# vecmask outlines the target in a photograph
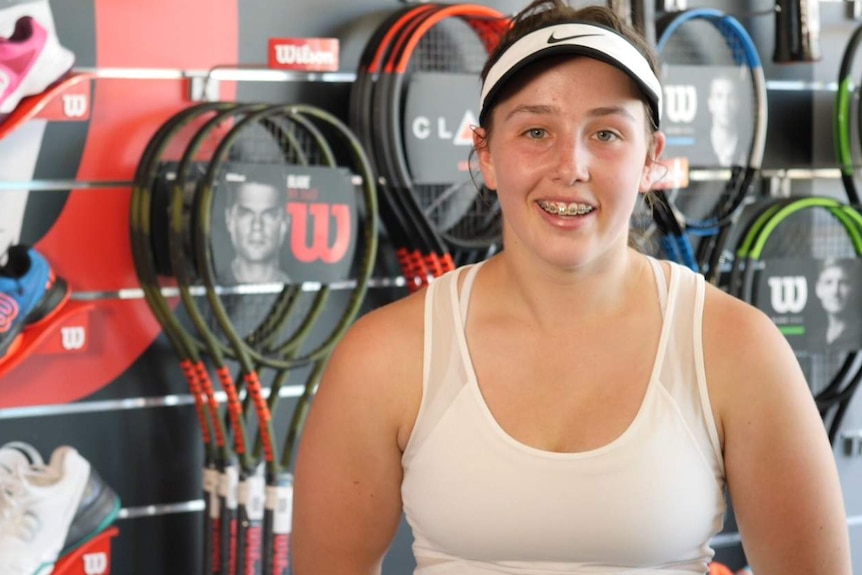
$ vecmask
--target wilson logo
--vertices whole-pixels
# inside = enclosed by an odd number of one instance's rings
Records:
[[[433,122],[431,118],[424,116],[418,116],[411,122],[411,132],[417,139],[426,140],[433,136],[441,140],[451,141],[453,145],[460,146],[469,146],[473,144],[472,135],[472,126],[478,125],[478,121],[472,111],[467,110],[462,117],[454,131],[452,131],[446,117],[439,117]]]
[[[799,313],[804,309],[807,302],[808,292],[807,279],[803,276],[788,276],[786,277],[769,277],[768,282],[770,293],[770,303],[772,308],[777,312],[781,314],[794,313]]]
[[[71,351],[72,350],[79,350],[83,348],[86,342],[86,330],[81,326],[75,326],[71,327],[65,327],[61,328],[61,337],[63,349]]]
[[[108,560],[105,552],[97,552],[83,555],[83,567],[85,575],[102,575],[108,572]]]
[[[697,112],[697,92],[695,86],[689,85],[670,85],[664,87],[665,114],[670,121],[676,123],[690,123],[695,119]]]
[[[287,205],[287,210],[292,219],[291,246],[294,255],[300,262],[309,263],[318,260],[328,264],[336,263],[344,257],[349,247],[351,240],[351,223],[349,206],[343,204],[305,203],[294,202]],[[311,239],[311,246],[307,243],[309,224],[309,213],[312,220],[313,235]],[[330,245],[330,226],[332,222],[335,227],[335,238]]]
[[[275,48],[275,57],[278,64],[289,65],[297,64],[305,66],[324,66],[326,67],[338,64],[336,55],[330,52],[317,51],[306,45],[301,46],[291,45],[277,45]]]
[[[68,94],[62,96],[63,114],[69,118],[79,118],[84,116],[88,110],[88,105],[87,96],[83,94]]]
[[[19,307],[17,301],[11,297],[3,293],[0,293],[0,333],[8,332],[12,326],[19,313]]]
[[[290,70],[313,71],[337,71],[339,64],[339,40],[334,38],[282,38],[269,40],[269,66],[273,68]]]

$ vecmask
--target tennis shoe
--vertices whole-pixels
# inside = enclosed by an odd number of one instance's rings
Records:
[[[68,301],[69,291],[66,281],[56,276],[45,258],[34,249],[23,245],[14,245],[7,250],[7,262],[0,268],[0,361],[16,348],[25,329],[48,319]]]
[[[0,573],[7,575],[49,575],[53,570],[53,566],[61,551],[70,525],[75,515],[78,506],[85,494],[90,473],[90,465],[74,448],[63,446],[55,450],[48,465],[26,465],[19,461],[9,473],[0,473]]]
[[[104,481],[95,469],[91,465],[87,483],[66,534],[60,557],[79,547],[109,527],[116,519],[119,513],[121,504],[118,496]],[[41,454],[31,445],[18,441],[13,441],[0,446],[0,477],[6,476],[9,481],[16,482],[16,474],[22,472],[25,476],[32,467],[38,474],[45,465]]]
[[[0,38],[0,116],[10,114],[24,97],[41,93],[71,70],[75,59],[74,54],[60,44],[57,38],[31,16],[24,16],[17,20],[12,34],[7,38]]]
[[[32,465],[43,465],[44,462],[40,453],[32,446],[24,442],[12,441],[0,446],[0,475],[9,475],[14,473],[19,466],[28,467]]]

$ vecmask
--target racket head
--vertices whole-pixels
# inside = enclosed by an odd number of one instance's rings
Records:
[[[816,265],[835,258],[852,263],[854,269],[862,271],[859,258],[862,250],[862,218],[856,210],[831,198],[806,197],[777,203],[766,209],[746,237],[739,252],[746,253],[740,296],[776,318],[775,322],[791,342],[827,425],[830,441],[834,440],[848,402],[862,374],[862,357],[858,357],[862,342],[852,345],[825,344],[820,328],[826,325],[822,312],[813,317],[808,308],[819,310],[811,301],[815,293],[820,299],[827,296],[821,292],[821,278]],[[862,308],[862,291],[858,291],[855,304],[856,317]],[[804,318],[803,328],[794,325],[794,314]],[[830,409],[837,406],[837,412],[830,415]]]
[[[404,28],[414,25],[414,21],[423,13],[437,10],[437,4],[424,4],[396,12],[380,26],[363,51],[357,75],[357,81],[351,88],[351,101],[350,126],[362,143],[374,170],[380,197],[380,212],[386,236],[390,239],[408,290],[412,292],[419,288],[428,274],[421,251],[423,244],[414,231],[415,227],[403,208],[399,199],[390,186],[377,155],[375,125],[380,120],[375,116],[374,97],[378,79],[386,64],[386,60],[395,43],[401,41]]]
[[[429,15],[417,26],[403,46],[394,51],[393,75],[389,76],[384,99],[377,100],[381,109],[388,107],[386,134],[391,147],[388,155],[393,161],[390,167],[399,185],[408,195],[405,201],[418,204],[418,211],[443,241],[445,250],[452,251],[488,248],[500,242],[501,232],[499,205],[477,177],[478,171],[471,166],[468,151],[472,145],[471,125],[477,124],[472,99],[454,103],[439,103],[439,98],[429,99],[428,94],[454,93],[468,96],[479,88],[475,84],[490,50],[495,46],[507,22],[499,12],[474,6],[465,5],[443,9]],[[417,131],[418,122],[433,116],[438,116],[437,130]],[[447,123],[449,143],[439,146],[444,132],[439,129],[443,121]],[[464,109],[464,115],[444,111]],[[429,158],[441,158],[431,163]]]
[[[862,102],[856,82],[858,78],[862,78],[862,61],[857,57],[862,39],[862,25],[855,28],[845,46],[838,74],[838,81],[833,114],[833,138],[835,154],[841,173],[841,177],[848,202],[855,207],[861,205],[856,181],[856,175],[862,155],[862,133],[860,129]]]
[[[762,164],[766,141],[767,114],[765,77],[756,47],[744,27],[733,17],[715,9],[694,9],[665,16],[660,22],[660,34],[657,44],[664,85],[664,130],[668,137],[665,157],[686,157],[693,171],[687,188],[674,196],[674,204],[685,217],[684,224],[688,230],[701,230],[701,235],[718,232],[721,226],[729,224],[746,199]]]

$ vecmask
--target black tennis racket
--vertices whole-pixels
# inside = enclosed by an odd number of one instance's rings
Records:
[[[223,562],[249,573],[261,572],[259,565],[246,565],[247,558],[261,558],[255,546],[249,550],[249,542],[256,543],[257,539],[248,531],[255,527],[248,517],[254,514],[247,509],[255,500],[250,488],[258,471],[258,460],[250,445],[250,433],[246,419],[246,407],[241,401],[244,379],[232,375],[228,360],[235,357],[234,351],[221,337],[211,312],[191,291],[201,287],[194,244],[195,238],[197,192],[216,147],[238,124],[268,108],[264,104],[247,104],[232,108],[216,116],[200,128],[188,144],[175,171],[170,206],[169,246],[172,266],[185,310],[205,344],[227,397],[227,422],[232,432],[235,458],[226,467],[220,486],[220,548]],[[259,126],[255,133],[261,138],[256,156],[267,159],[293,153],[295,146],[289,137],[278,137],[265,126]],[[290,297],[289,290],[285,289],[271,301],[266,301],[271,307],[270,313],[255,326],[254,336],[266,330],[277,330],[286,319],[284,301]],[[226,297],[237,298],[242,296],[230,292]]]
[[[833,117],[833,138],[836,157],[840,168],[842,181],[849,203],[854,206],[860,206],[860,198],[856,184],[856,174],[862,155],[862,132],[860,128],[862,117],[860,110],[862,103],[856,82],[862,75],[862,69],[857,56],[862,38],[862,26],[857,26],[851,35],[844,50],[838,76],[838,89],[836,94]]]
[[[380,211],[385,230],[391,240],[409,292],[417,291],[429,275],[423,254],[425,246],[414,231],[416,227],[409,220],[381,171],[375,148],[374,116],[371,103],[375,85],[384,66],[386,56],[406,26],[410,26],[419,15],[436,9],[437,4],[422,4],[395,11],[379,25],[366,45],[360,58],[356,80],[351,88],[349,117],[350,127],[354,130],[369,158],[379,183]]]
[[[809,310],[813,308],[814,280],[810,270],[812,261],[821,261],[834,258],[854,260],[862,255],[862,217],[855,209],[832,198],[807,197],[778,200],[765,204],[740,242],[735,259],[731,283],[732,293],[776,317],[776,323],[796,350],[828,431],[829,441],[834,442],[850,400],[862,375],[862,359],[857,348],[833,349],[824,343]]]
[[[307,105],[273,106],[241,120],[220,142],[197,193],[196,249],[199,272],[205,285],[207,300],[222,332],[235,352],[254,409],[259,438],[267,471],[267,490],[263,537],[263,574],[286,572],[292,490],[292,476],[277,461],[274,425],[259,373],[261,366],[278,372],[313,363],[326,358],[334,344],[346,330],[359,310],[375,260],[377,231],[376,222],[376,193],[372,173],[359,143],[346,127],[326,112]],[[257,348],[242,336],[220,290],[214,226],[219,209],[214,207],[228,188],[230,174],[236,173],[237,161],[230,161],[239,147],[247,149],[243,135],[246,129],[265,120],[276,120],[282,116],[296,122],[299,117],[312,120],[335,132],[349,151],[353,169],[360,173],[361,189],[359,196],[361,221],[355,221],[362,233],[352,257],[347,262],[355,276],[352,289],[337,320],[322,342],[309,342],[308,349],[296,350],[297,331],[287,334],[285,339],[273,345],[272,338],[267,338],[266,349]],[[290,190],[299,192],[284,207],[293,214],[291,250],[301,262],[295,238],[309,231],[296,216],[306,210],[315,211],[314,202],[303,202],[303,190],[322,201],[323,186],[311,183],[314,177],[322,178],[321,173],[312,174],[309,166],[288,166],[286,185]],[[319,314],[324,298],[320,298],[321,291],[330,288],[328,280],[303,283],[303,288],[318,293],[312,298],[316,303],[306,312],[310,315]],[[302,266],[288,266],[292,278],[298,278]],[[348,192],[356,196],[351,177],[348,181]],[[327,167],[329,176],[333,176],[331,166],[319,166],[321,170]],[[330,179],[328,185],[338,183]]]
[[[433,260],[428,263],[435,276],[452,268],[445,254],[462,261],[461,254],[493,251],[499,247],[501,232],[500,210],[497,201],[473,179],[467,159],[472,143],[471,126],[475,118],[468,102],[437,102],[443,92],[469,95],[488,53],[497,43],[508,22],[499,12],[470,4],[459,4],[424,13],[416,19],[414,27],[406,29],[387,57],[387,63],[375,89],[373,106],[375,116],[380,118],[377,142],[383,158],[385,171],[406,211],[415,215],[418,227],[426,231],[433,253],[442,254],[443,268],[435,267]],[[427,94],[436,94],[437,98],[429,99]]]
[[[164,250],[165,244],[153,238],[153,220],[161,221],[163,231],[166,218],[166,198],[157,194],[165,189],[157,184],[163,173],[161,162],[164,154],[177,154],[193,132],[214,114],[231,106],[226,103],[206,103],[181,111],[165,122],[151,138],[143,153],[135,176],[130,207],[131,246],[137,274],[147,302],[181,361],[181,366],[193,397],[205,446],[203,479],[204,517],[204,547],[202,557],[202,573],[221,572],[220,555],[215,552],[214,538],[210,534],[219,530],[217,513],[214,509],[219,475],[230,452],[224,427],[219,416],[219,406],[202,354],[204,345],[183,326],[174,313],[173,306],[163,294],[162,288],[169,286],[158,278],[169,264]]]

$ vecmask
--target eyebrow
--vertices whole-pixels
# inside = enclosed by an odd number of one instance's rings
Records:
[[[547,105],[519,105],[509,112],[505,119],[507,120],[521,113],[538,115],[555,113],[559,109],[555,106]],[[621,106],[608,106],[591,109],[588,115],[592,117],[601,117],[615,115],[620,115],[628,118],[632,120],[636,120],[633,114],[627,109]]]

